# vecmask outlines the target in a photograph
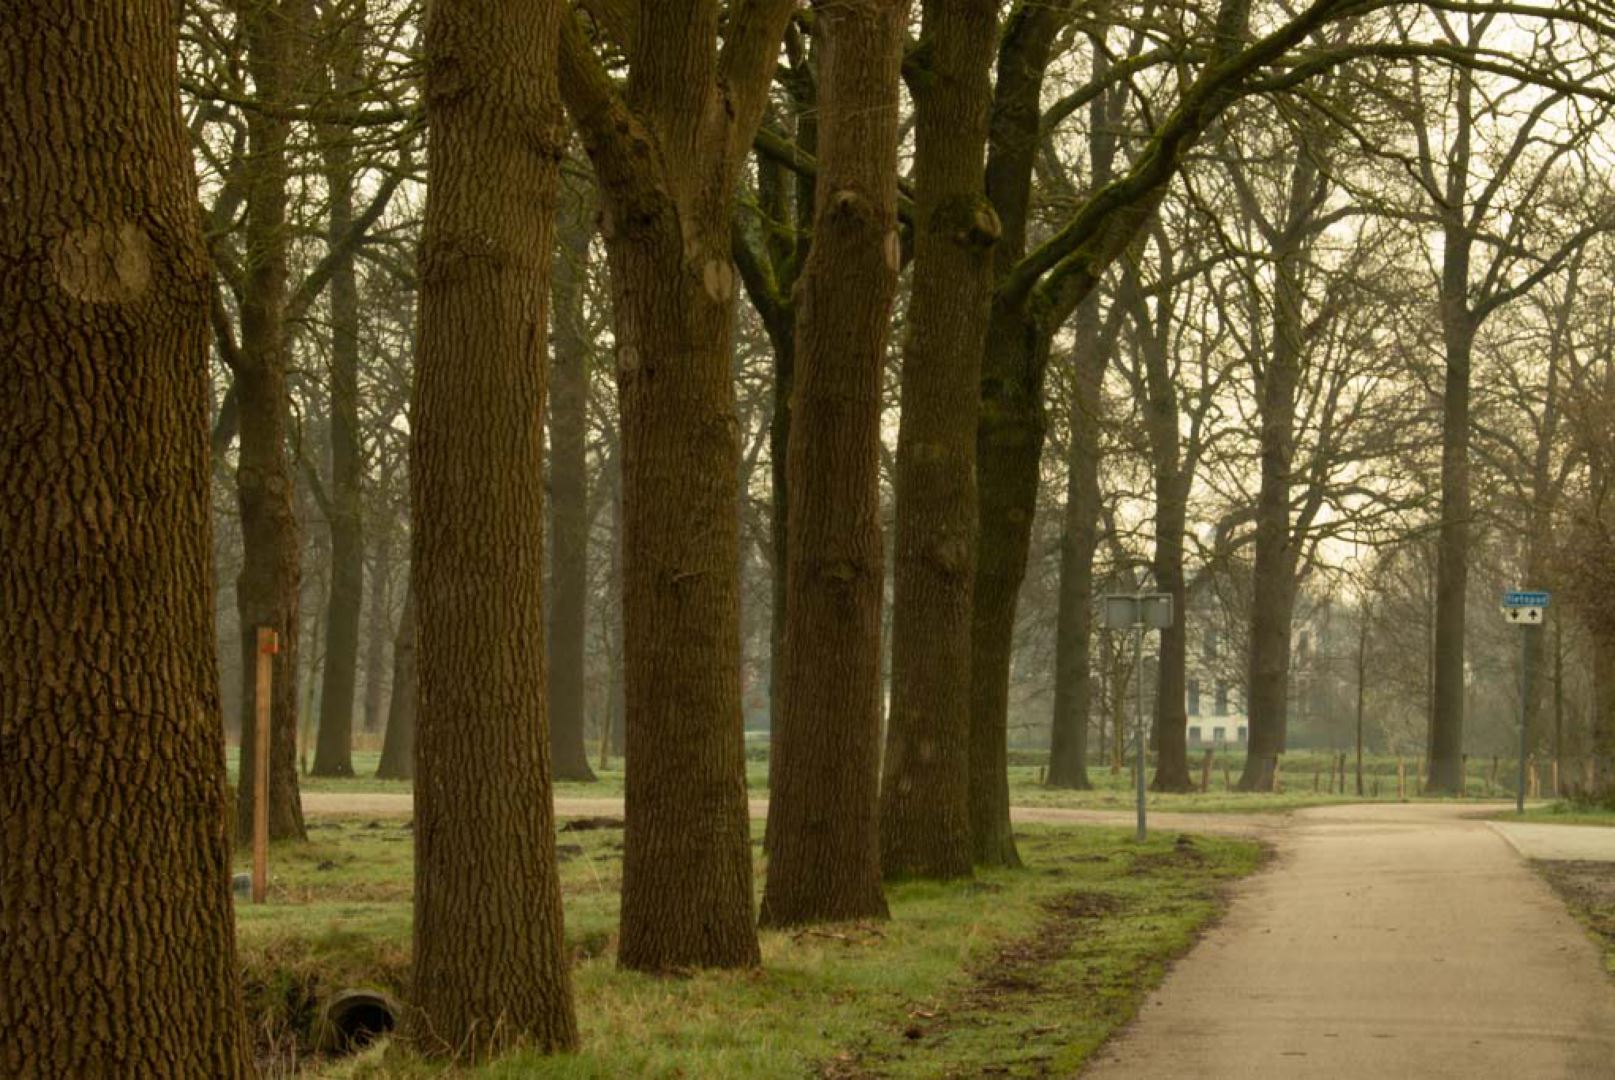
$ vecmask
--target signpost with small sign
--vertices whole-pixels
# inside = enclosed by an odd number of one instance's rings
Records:
[[[1104,626],[1109,629],[1132,629],[1135,633],[1135,668],[1138,684],[1135,736],[1136,758],[1135,765],[1137,812],[1137,840],[1142,843],[1147,837],[1146,820],[1145,768],[1146,745],[1145,736],[1142,649],[1144,633],[1150,629],[1162,629],[1172,626],[1174,617],[1172,595],[1163,593],[1109,594],[1104,599]]]
[[[1520,726],[1519,773],[1517,792],[1517,813],[1523,814],[1525,808],[1528,743],[1528,725],[1531,671],[1528,657],[1530,632],[1542,626],[1551,597],[1548,591],[1511,590],[1504,593],[1501,608],[1505,621],[1521,628]]]

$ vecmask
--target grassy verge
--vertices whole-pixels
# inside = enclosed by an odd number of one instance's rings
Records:
[[[1510,810],[1492,816],[1497,820],[1522,821],[1531,823],[1615,827],[1615,809],[1584,803],[1575,803],[1565,799],[1543,804],[1528,805],[1523,816]]]
[[[1252,842],[1160,834],[1141,847],[1118,829],[1027,827],[1019,832],[1025,869],[982,873],[972,883],[906,883],[890,889],[891,921],[762,934],[763,969],[657,980],[615,970],[614,941],[620,871],[621,829],[571,830],[562,825],[561,864],[583,1050],[555,1060],[518,1054],[474,1074],[489,1077],[600,1077],[952,1076],[1068,1074],[1130,1016],[1170,962],[1221,909],[1223,885],[1257,867],[1261,850]],[[352,1060],[322,1062],[306,1059],[317,1002],[336,990],[363,984],[404,993],[409,953],[411,848],[407,823],[323,822],[309,845],[275,849],[270,905],[238,908],[239,941],[253,1016],[267,1063],[283,1073],[296,1062],[318,1076],[373,1078],[438,1074],[396,1043],[381,1045]]]
[[[1531,864],[1549,883],[1565,902],[1572,912],[1603,943],[1606,971],[1615,976],[1615,863],[1582,861],[1535,861]]]
[[[1233,789],[1245,764],[1242,754],[1216,754],[1206,790],[1183,794],[1147,792],[1146,803],[1155,810],[1191,813],[1282,813],[1306,807],[1380,801],[1398,801],[1397,758],[1386,756],[1364,757],[1364,795],[1356,795],[1355,760],[1348,759],[1345,792],[1331,791],[1334,756],[1326,752],[1291,751],[1281,759],[1280,791],[1269,793],[1243,793]],[[1084,792],[1046,787],[1042,754],[1013,753],[1009,770],[1012,805],[1101,810],[1126,810],[1134,805],[1134,781],[1131,762],[1114,773],[1108,765],[1090,765],[1088,772],[1093,788]],[[1470,760],[1465,794],[1472,799],[1503,798],[1509,794],[1502,784],[1492,782],[1490,761]],[[1418,799],[1417,760],[1404,759],[1404,795]],[[1203,758],[1199,752],[1191,752],[1191,776],[1197,786],[1202,778]]]
[[[1377,755],[1365,759],[1364,796],[1355,795],[1355,763],[1348,762],[1347,794],[1330,792],[1331,755],[1325,752],[1294,751],[1284,756],[1281,772],[1282,791],[1271,793],[1243,793],[1232,790],[1244,763],[1241,754],[1217,754],[1207,791],[1184,794],[1149,793],[1147,800],[1150,807],[1163,811],[1223,813],[1281,813],[1305,807],[1368,801],[1397,800],[1397,758]],[[1088,771],[1095,788],[1087,792],[1048,788],[1043,781],[1046,754],[1040,751],[1012,751],[1009,773],[1011,800],[1016,806],[1125,811],[1133,805],[1131,765],[1113,773],[1108,765],[1096,763]],[[412,789],[408,781],[384,781],[373,778],[379,752],[357,748],[353,754],[356,776],[349,778],[301,777],[302,789],[309,792],[406,793]],[[596,783],[558,782],[555,786],[559,798],[622,798],[623,792],[622,759],[613,759],[606,767],[595,765]],[[1490,760],[1470,759],[1466,794],[1472,798],[1505,798],[1511,795],[1504,781],[1513,774],[1503,767],[1494,782]],[[753,798],[767,798],[767,745],[752,746],[748,760],[748,790]],[[1417,797],[1417,760],[1404,759],[1407,796]],[[1200,780],[1202,761],[1197,751],[1190,765],[1195,782]],[[234,782],[234,754],[230,773]]]

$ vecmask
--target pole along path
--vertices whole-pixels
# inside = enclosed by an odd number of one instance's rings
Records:
[[[1289,827],[1270,834],[1279,847],[1276,863],[1240,886],[1228,915],[1174,968],[1131,1026],[1095,1056],[1083,1077],[1100,1080],[1193,1076],[1205,1080],[1372,1077],[1465,1078],[1615,1078],[1615,984],[1605,972],[1599,948],[1503,836],[1462,804],[1371,804],[1310,809],[1294,814]]]

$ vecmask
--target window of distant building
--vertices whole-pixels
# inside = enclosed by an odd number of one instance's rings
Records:
[[[1242,744],[1247,741],[1248,733],[1247,727],[1242,725],[1237,728],[1238,736],[1238,741]]]
[[[1200,713],[1200,685],[1198,679],[1189,679],[1187,691],[1188,699],[1188,714],[1197,717]]]
[[[1218,726],[1213,729],[1214,740],[1218,745],[1223,744],[1226,740],[1226,728]]]
[[[1223,680],[1218,680],[1215,687],[1215,716],[1228,716],[1228,684]]]
[[[1189,741],[1191,745],[1198,745],[1201,741],[1201,728],[1198,726],[1192,726],[1188,728]]]

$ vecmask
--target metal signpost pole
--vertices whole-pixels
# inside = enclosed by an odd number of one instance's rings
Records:
[[[1173,609],[1171,594],[1140,593],[1133,594],[1114,594],[1105,596],[1103,625],[1108,629],[1131,628],[1135,635],[1135,665],[1137,689],[1135,732],[1135,771],[1137,806],[1137,840],[1142,843],[1147,837],[1145,773],[1145,760],[1148,746],[1145,728],[1143,654],[1143,638],[1148,628],[1161,629],[1172,625]],[[1115,745],[1117,762],[1122,758],[1124,742],[1122,733],[1118,731]]]
[[[1145,627],[1141,619],[1135,629],[1135,667],[1137,680],[1136,727],[1137,756],[1136,760],[1137,840],[1142,844],[1146,839],[1147,832],[1146,825],[1145,758],[1147,744],[1144,725],[1144,688],[1142,658],[1142,650]],[[1142,613],[1142,602],[1139,609]]]
[[[1545,611],[1551,600],[1549,592],[1513,590],[1505,593],[1502,600],[1502,612],[1506,620],[1520,628],[1521,654],[1519,770],[1516,803],[1517,814],[1524,815],[1526,798],[1529,706],[1531,691],[1531,674],[1529,662],[1530,632],[1543,624]]]
[[[1526,787],[1526,760],[1528,745],[1527,723],[1529,714],[1528,707],[1531,690],[1531,674],[1528,660],[1530,627],[1522,623],[1520,628],[1521,656],[1520,740],[1519,747],[1519,783],[1517,793],[1517,814],[1523,815],[1525,811]]]

